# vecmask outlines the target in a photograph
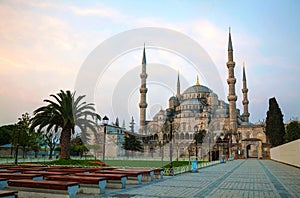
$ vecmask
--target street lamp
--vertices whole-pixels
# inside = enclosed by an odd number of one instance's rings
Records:
[[[169,136],[170,148],[170,175],[173,176],[174,174],[172,162],[172,154],[173,150],[172,146],[173,136],[172,138],[173,134],[172,136],[173,129],[172,124],[174,120],[174,112],[172,108],[168,108],[167,111],[167,118],[170,123],[170,132]]]
[[[18,163],[18,151],[20,139],[20,124],[22,124],[20,121],[17,125],[18,134],[17,138],[17,142],[15,154],[15,165],[19,164]]]
[[[106,138],[106,134],[107,126],[109,119],[107,116],[104,116],[103,120],[102,118],[102,123],[104,126],[104,134],[103,149],[103,157],[102,160],[104,164],[105,162],[105,150]]]
[[[198,161],[198,137],[199,129],[197,125],[195,125],[194,128],[194,133],[195,137],[194,135],[195,140],[196,150],[196,161]]]

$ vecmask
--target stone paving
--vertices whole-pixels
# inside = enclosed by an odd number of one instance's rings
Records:
[[[279,197],[300,197],[300,169],[294,167],[268,160],[236,160],[198,170],[200,171],[196,173],[187,173],[171,177],[166,177],[162,180],[144,184],[137,186],[129,186],[128,188],[121,190],[107,190],[106,195],[100,196],[101,197],[160,197],[164,198],[173,197],[246,197]]]

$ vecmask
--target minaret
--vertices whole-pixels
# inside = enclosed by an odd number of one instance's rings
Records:
[[[146,94],[148,90],[146,87],[146,81],[147,77],[146,68],[146,58],[145,47],[145,43],[144,46],[143,52],[142,65],[142,72],[140,75],[141,80],[140,93],[140,101],[139,105],[140,109],[140,130],[143,134],[146,123],[146,111],[147,105],[146,98]]]
[[[227,98],[229,102],[229,109],[230,129],[233,133],[236,132],[237,126],[236,103],[237,97],[235,93],[235,87],[236,79],[234,75],[234,71],[235,63],[233,60],[233,50],[231,36],[230,27],[229,30],[229,34],[228,53],[228,60],[227,64],[228,72],[228,77],[227,81],[229,89],[229,92]]]
[[[176,96],[179,100],[180,94],[180,82],[179,71],[178,73],[177,86],[177,91]]]
[[[247,82],[246,81],[245,66],[243,62],[243,89],[242,87],[243,99],[242,103],[243,105],[243,117],[245,122],[249,122],[249,118],[250,114],[248,110],[248,105],[249,103],[247,94],[248,94]]]

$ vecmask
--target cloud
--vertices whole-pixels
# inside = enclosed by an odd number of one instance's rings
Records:
[[[224,89],[227,94],[227,69],[226,65],[227,59],[228,28],[215,23],[200,15],[190,20],[168,20],[159,16],[141,16],[137,18],[134,13],[126,14],[120,10],[102,3],[80,5],[72,3],[45,1],[26,1],[14,0],[0,3],[0,17],[5,20],[0,20],[0,76],[2,80],[0,87],[0,96],[1,100],[0,109],[6,109],[9,105],[15,108],[10,118],[17,117],[17,109],[31,111],[42,102],[41,101],[51,93],[55,93],[63,88],[72,89],[80,65],[91,51],[100,43],[113,35],[129,29],[148,26],[167,28],[177,31],[187,35],[199,43],[207,52],[214,62],[224,83]],[[238,104],[240,107],[241,91],[241,64],[245,61],[248,80],[251,116],[255,115],[264,106],[269,95],[279,94],[284,104],[289,101],[282,96],[287,95],[295,101],[299,100],[299,94],[292,95],[287,87],[292,83],[297,84],[300,80],[294,78],[290,71],[299,71],[297,63],[285,56],[271,53],[266,55],[263,50],[273,51],[263,46],[267,45],[263,39],[256,37],[253,32],[242,31],[233,26],[232,35],[235,59],[236,63],[237,91],[239,98]],[[173,67],[186,69],[185,62],[171,53],[157,50],[147,61],[175,66]],[[112,73],[121,72],[113,77],[121,77],[141,62],[141,53],[137,52],[129,58],[121,59],[116,64],[122,68],[122,72],[116,67],[110,68]],[[188,70],[185,75],[191,76],[190,84],[194,83],[194,71]],[[269,70],[276,68],[275,79],[271,78]],[[272,84],[278,86],[276,90],[270,91]],[[0,117],[0,123],[5,123],[6,118]],[[259,114],[258,118],[263,117],[264,113]],[[218,96],[225,100],[227,96]],[[268,79],[263,86],[262,82]],[[292,112],[290,107],[288,113]]]

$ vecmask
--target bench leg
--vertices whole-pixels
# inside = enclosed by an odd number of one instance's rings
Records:
[[[76,193],[78,192],[79,186],[77,185],[73,185],[75,186],[69,186],[68,189],[69,197],[72,198],[76,198]]]
[[[138,184],[142,184],[142,174],[138,174],[137,178],[138,180]]]
[[[105,193],[105,189],[107,181],[105,180],[99,181],[99,185],[98,183],[100,190],[100,194],[101,194]]]
[[[151,181],[154,181],[154,171],[150,171],[150,175]]]
[[[3,190],[7,185],[7,180],[3,181],[0,181],[0,190]]]
[[[126,182],[127,178],[126,177],[122,177],[121,180],[122,187],[123,189],[126,188]]]

